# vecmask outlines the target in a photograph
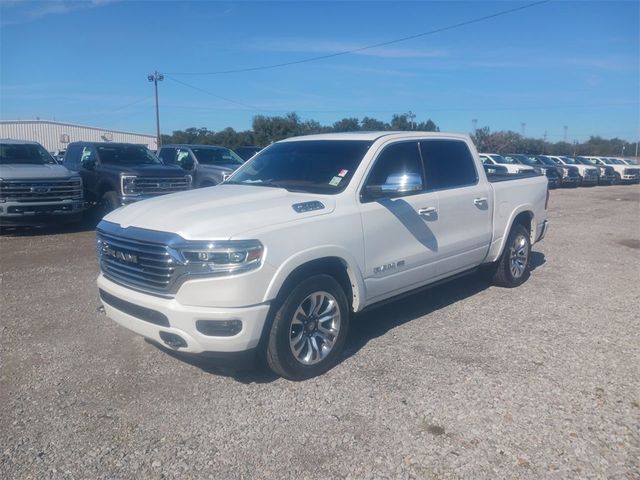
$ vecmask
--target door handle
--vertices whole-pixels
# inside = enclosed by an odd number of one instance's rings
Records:
[[[484,206],[487,202],[487,198],[485,197],[480,197],[482,198],[477,198],[473,200],[473,203],[477,206]]]
[[[418,210],[419,215],[423,216],[427,216],[432,215],[437,213],[437,208],[435,207],[429,207],[425,208],[422,208]]]

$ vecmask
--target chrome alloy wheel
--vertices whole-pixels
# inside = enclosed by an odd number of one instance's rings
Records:
[[[514,279],[518,279],[522,277],[526,269],[529,253],[527,239],[522,235],[517,235],[510,247],[510,270]]]
[[[328,292],[318,291],[310,294],[300,303],[294,314],[290,325],[289,334],[290,348],[296,360],[305,365],[313,365],[323,360],[331,351],[338,336],[341,324],[341,314],[336,298]]]

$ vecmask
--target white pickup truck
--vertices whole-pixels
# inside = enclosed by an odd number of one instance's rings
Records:
[[[101,271],[97,284],[106,315],[129,329],[173,350],[228,358],[253,356],[260,351],[273,371],[286,378],[298,380],[321,374],[339,361],[352,314],[384,300],[489,265],[497,284],[514,288],[527,278],[531,245],[543,238],[547,229],[548,180],[539,174],[487,176],[473,144],[467,135],[417,132],[372,132],[315,135],[279,141],[260,152],[220,185],[142,201],[113,211],[97,227],[97,247]]]

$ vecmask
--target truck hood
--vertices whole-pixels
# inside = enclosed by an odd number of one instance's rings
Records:
[[[4,164],[0,166],[0,178],[8,180],[19,179],[45,179],[64,178],[75,177],[78,175],[70,171],[61,165],[51,164],[42,165],[28,164]]]
[[[251,230],[257,230],[279,224],[330,213],[335,209],[335,201],[331,196],[289,192],[286,189],[245,185],[223,185],[216,186],[161,196],[129,205],[116,210],[107,215],[104,220],[118,224],[124,228],[132,226],[152,230],[176,233],[187,240],[216,240],[229,239]],[[293,204],[320,201],[325,208],[299,213],[294,209]]]
[[[222,171],[226,173],[231,173],[241,166],[236,164],[229,164],[211,165],[200,163],[198,165],[198,169],[207,172],[209,171],[214,172],[220,172]]]
[[[143,177],[183,177],[189,173],[189,172],[175,165],[155,164],[124,165],[120,164],[101,164],[98,168],[103,172],[107,172],[115,174],[121,174],[135,175]]]

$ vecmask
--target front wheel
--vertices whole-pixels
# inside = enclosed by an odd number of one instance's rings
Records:
[[[267,349],[267,363],[274,372],[290,380],[302,380],[322,374],[334,366],[338,361],[346,339],[350,314],[346,295],[340,284],[330,275],[315,275],[303,281],[290,291],[275,314],[269,334]]]
[[[511,288],[521,285],[528,278],[529,272],[529,261],[531,249],[530,235],[528,230],[523,225],[515,225],[512,229],[509,235],[503,252],[499,260],[493,277],[493,281],[496,285]]]

